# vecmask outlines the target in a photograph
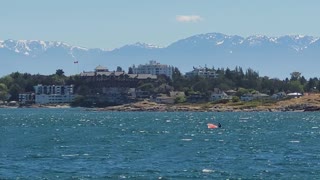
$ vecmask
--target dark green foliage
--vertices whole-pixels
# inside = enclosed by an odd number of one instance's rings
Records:
[[[173,72],[172,79],[163,75],[159,75],[157,80],[139,81],[135,87],[143,91],[147,91],[151,94],[155,94],[159,93],[168,94],[171,90],[185,92],[186,96],[196,93],[204,97],[209,97],[210,93],[216,88],[226,91],[231,89],[237,91],[236,96],[239,97],[244,94],[253,92],[252,90],[271,95],[280,92],[319,92],[320,86],[319,78],[311,78],[308,80],[298,72],[294,72],[290,74],[290,79],[286,78],[285,80],[275,79],[271,79],[268,77],[260,77],[258,72],[250,69],[243,71],[241,67],[235,67],[235,69],[225,68],[213,68],[211,69],[207,68],[208,71],[215,71],[218,77],[214,78],[206,78],[198,76],[194,76],[188,78],[183,75],[178,68],[174,67]],[[96,94],[100,92],[94,90],[92,82],[81,79],[79,75],[71,76],[65,76],[62,69],[58,69],[54,74],[50,75],[32,74],[15,72],[1,78],[0,81],[1,89],[0,100],[2,100],[10,94],[11,96],[10,100],[18,100],[18,93],[34,92],[33,87],[38,84],[49,85],[53,85],[74,84],[74,93],[81,95],[76,101],[75,103],[87,103],[82,99],[89,94]],[[119,81],[123,81],[129,77],[125,75],[117,80]],[[176,102],[183,102],[186,100],[178,98]],[[118,66],[117,70],[122,70],[122,68]],[[231,101],[237,102],[238,98]],[[129,73],[132,73],[132,69],[129,69]],[[86,104],[86,106],[90,106],[93,104]]]
[[[0,100],[3,101],[7,100],[8,94],[8,89],[6,85],[2,83],[0,83]]]
[[[177,98],[176,96],[175,103],[182,103],[186,102],[186,98],[183,96],[178,96]]]
[[[9,93],[11,96],[10,100],[18,100],[19,98],[19,93],[22,93],[24,90],[18,85],[20,84],[15,83],[11,85],[9,89]]]
[[[143,91],[152,91],[154,89],[154,85],[151,83],[146,83],[141,85],[137,88]]]
[[[119,66],[118,65],[116,71],[118,72],[122,72],[124,70]]]
[[[133,74],[133,70],[132,67],[129,67],[128,72],[128,74]]]
[[[238,102],[240,101],[240,98],[237,96],[233,96],[232,98],[232,102],[235,102],[233,103]]]
[[[62,69],[58,69],[57,71],[56,69],[56,75],[61,76],[65,75],[64,74],[64,71]]]

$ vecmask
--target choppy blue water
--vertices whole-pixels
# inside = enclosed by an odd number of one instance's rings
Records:
[[[320,113],[299,113],[295,112],[281,113],[213,113],[185,112],[91,112],[80,109],[0,109],[0,179],[120,179],[124,178],[147,179],[291,179],[320,179]],[[222,123],[222,129],[208,129],[206,123]]]

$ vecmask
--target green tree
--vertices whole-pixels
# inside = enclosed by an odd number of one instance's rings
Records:
[[[305,87],[305,91],[312,91],[312,92],[317,90],[317,85],[318,79],[316,78],[310,78],[308,82],[306,83]]]
[[[88,85],[84,84],[82,85],[81,85],[77,88],[76,92],[78,93],[76,94],[83,95],[80,97],[88,95],[89,93],[90,95],[90,89]]]
[[[151,83],[145,83],[143,84],[137,88],[143,91],[153,91],[154,87],[155,86]]]
[[[61,69],[57,69],[55,74],[59,76],[63,76],[64,75],[64,71]]]
[[[128,74],[133,74],[133,68],[131,67],[129,67],[128,72]]]
[[[225,77],[231,80],[233,80],[233,73],[228,67],[225,72]]]
[[[192,86],[194,91],[198,91],[204,93],[206,93],[208,90],[208,83],[207,81],[203,79],[203,80],[200,81],[196,83]]]
[[[2,83],[0,83],[0,100],[4,101],[7,100],[8,94],[8,89],[6,85]]]
[[[290,81],[287,85],[287,89],[291,92],[302,92],[300,93],[304,92],[303,85],[299,82],[301,81],[295,80],[297,81]]]
[[[175,98],[175,103],[182,103],[186,102],[186,98],[183,96],[179,96]]]
[[[307,83],[307,81],[303,75],[299,80],[302,85],[308,84]]]
[[[14,80],[11,76],[12,75],[9,75],[5,76],[0,79],[0,83],[2,83],[6,85],[8,87],[9,87],[13,84]]]
[[[233,96],[232,98],[232,102],[239,102],[240,100],[241,99],[237,96]]]
[[[291,73],[290,72],[291,77],[290,81],[296,81],[300,79],[301,75],[301,73],[296,71]]]
[[[119,66],[118,65],[116,71],[118,72],[122,72],[124,70]]]
[[[173,82],[172,85],[173,86],[175,90],[180,91],[184,90],[183,89],[186,85],[188,83],[186,78],[183,76],[182,75],[179,69],[175,67],[173,70],[172,81]]]
[[[236,96],[240,97],[241,96],[245,94],[247,94],[251,92],[247,89],[243,88],[239,88],[237,92],[236,91]]]
[[[16,83],[12,85],[11,85],[9,89],[9,92],[11,96],[10,100],[15,100],[16,102],[19,98],[19,93],[22,93],[23,91],[23,90],[20,86],[20,85]]]

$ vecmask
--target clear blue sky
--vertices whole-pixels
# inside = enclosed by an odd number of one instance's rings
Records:
[[[143,42],[162,46],[166,46],[177,40],[201,33],[219,32],[231,35],[238,35],[246,37],[252,35],[261,34],[271,36],[279,36],[287,34],[296,34],[320,36],[320,0],[314,0],[200,0],[79,0],[0,0],[0,40],[16,39],[59,41],[90,48],[97,48],[110,49],[137,42]]]

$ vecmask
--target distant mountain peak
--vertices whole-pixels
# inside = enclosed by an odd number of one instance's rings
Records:
[[[52,41],[32,40],[15,40],[9,39],[7,40],[0,40],[0,48],[5,48],[18,54],[22,54],[22,55],[35,57],[45,52],[49,49],[60,48],[64,49],[67,51],[80,50],[87,51],[90,49],[78,46],[72,46],[67,43],[58,41]]]
[[[228,35],[221,33],[208,33],[204,34],[199,34],[179,40],[165,47],[161,47],[151,44],[139,42],[133,44],[129,44],[112,50],[105,50],[97,48],[93,49],[77,46],[73,46],[67,43],[59,41],[27,40],[0,40],[0,57],[5,60],[0,61],[0,67],[7,67],[1,73],[7,73],[15,71],[26,71],[31,73],[46,72],[53,72],[58,68],[62,68],[66,71],[76,72],[73,61],[80,60],[78,66],[85,68],[80,70],[89,70],[99,64],[104,64],[107,66],[121,66],[125,67],[129,64],[144,63],[151,59],[156,59],[162,63],[167,63],[183,69],[182,71],[186,72],[186,66],[196,66],[206,64],[214,66],[228,67],[236,65],[250,66],[262,72],[266,69],[275,69],[279,67],[292,68],[286,74],[295,71],[299,71],[301,62],[307,62],[314,65],[307,67],[311,69],[320,65],[317,61],[320,56],[320,38],[306,35],[292,35],[276,36],[272,37],[264,35],[254,35],[246,37],[242,37],[237,35]],[[277,72],[282,73],[284,70],[278,68]],[[309,72],[308,68],[305,72]],[[295,61],[295,63],[288,64]]]

